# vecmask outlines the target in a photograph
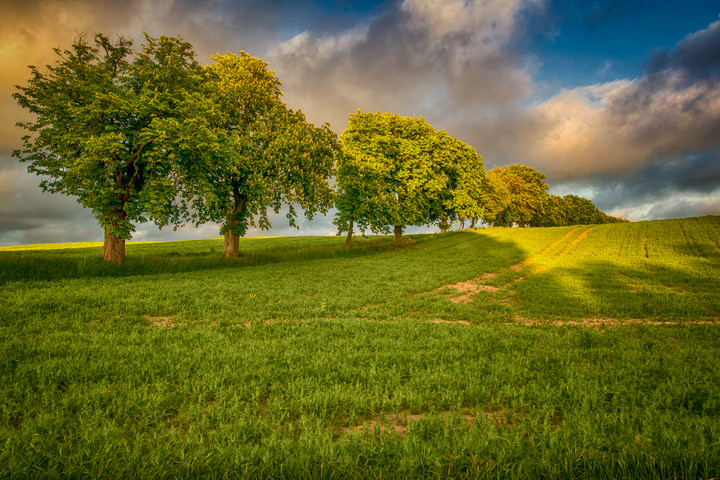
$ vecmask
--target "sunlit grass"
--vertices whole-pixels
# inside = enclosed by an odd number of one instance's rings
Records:
[[[60,250],[67,249],[75,249],[80,248],[84,249],[96,247],[102,247],[103,242],[75,242],[73,243],[64,243],[42,244],[23,245],[11,246],[0,246],[0,252],[12,252],[35,251]]]
[[[98,245],[0,252],[0,477],[27,477],[466,478],[709,478],[720,476],[720,392],[719,218],[708,217],[676,221],[539,229],[495,229],[413,237],[415,244],[395,250],[389,237],[370,237],[345,250],[343,237],[243,238],[240,259],[221,259],[222,239],[129,244],[126,266],[102,264]]]

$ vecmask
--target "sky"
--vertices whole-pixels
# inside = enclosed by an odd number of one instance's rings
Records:
[[[285,102],[316,124],[328,123],[338,135],[346,128],[348,116],[358,111],[385,111],[424,118],[431,124],[475,147],[487,169],[514,163],[529,165],[546,174],[551,193],[580,195],[592,200],[602,211],[634,221],[720,214],[720,0],[380,0],[376,1],[204,0],[117,0],[0,1],[0,246],[54,242],[101,241],[104,235],[91,213],[70,197],[40,192],[39,177],[27,173],[26,166],[11,156],[24,132],[14,124],[31,118],[11,98],[15,85],[24,85],[31,75],[27,66],[54,63],[53,48],[68,48],[79,34],[101,33],[133,39],[139,47],[145,32],[153,36],[181,36],[193,45],[199,62],[209,64],[211,54],[244,51],[266,60],[282,82]],[[151,224],[140,224],[133,240],[165,240],[219,237],[217,224],[159,229]],[[289,229],[282,213],[274,218],[271,232],[250,231],[249,235],[334,234],[330,216],[300,223],[301,230]]]

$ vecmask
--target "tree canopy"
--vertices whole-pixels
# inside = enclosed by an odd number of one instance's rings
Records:
[[[354,113],[340,141],[327,124],[318,127],[307,121],[303,113],[288,108],[282,100],[281,83],[265,62],[244,52],[213,56],[213,63],[203,66],[197,62],[191,45],[180,37],[145,37],[145,42],[137,52],[129,40],[96,34],[91,42],[81,34],[68,50],[55,49],[57,60],[42,71],[33,65],[27,86],[16,86],[15,101],[36,116],[33,121],[17,123],[28,131],[14,156],[28,164],[28,171],[41,176],[41,187],[46,191],[77,197],[78,202],[90,209],[105,232],[103,259],[121,263],[125,260],[125,240],[130,239],[137,223],[151,221],[160,226],[217,221],[225,238],[224,256],[238,256],[238,239],[252,226],[270,228],[269,212],[287,206],[289,225],[295,226],[299,208],[309,220],[317,213],[326,213],[335,200],[338,212],[333,223],[351,239],[354,228],[381,233],[393,231],[398,242],[405,227],[439,223],[443,232],[452,222],[479,219],[495,225],[543,226],[620,221],[599,211],[589,200],[572,195],[548,195],[545,175],[528,166],[515,164],[486,171],[474,148],[418,118],[389,113]],[[336,193],[329,183],[336,172]]]
[[[596,224],[621,222],[625,220],[609,216],[598,209],[590,200],[570,194],[565,196],[551,195],[547,193],[549,187],[544,181],[545,175],[531,167],[514,163],[506,167],[496,167],[488,172],[483,185],[482,195],[485,211],[482,220],[488,224],[498,226],[562,226],[578,224]]]
[[[487,192],[486,195],[493,199],[494,205],[500,209],[492,214],[494,224],[502,226],[510,226],[514,224],[521,226],[534,226],[537,215],[542,212],[544,204],[543,202],[549,187],[544,181],[545,175],[531,167],[519,164],[513,164],[503,168],[497,166],[487,173],[491,180],[486,184],[486,188],[494,188],[494,194]],[[504,195],[506,198],[498,198],[497,195]],[[502,184],[504,188],[499,189],[498,184]]]
[[[431,221],[439,219],[441,231],[445,231],[455,221],[463,222],[468,219],[474,219],[482,216],[485,210],[482,200],[482,190],[485,174],[484,165],[481,158],[471,146],[460,140],[452,137],[443,130],[435,133],[432,148],[435,162],[446,179],[445,188],[439,191]]]
[[[377,233],[394,231],[396,241],[401,240],[403,229],[408,226],[425,224],[457,218],[464,218],[479,212],[480,187],[484,168],[473,148],[450,136],[444,131],[437,131],[422,118],[406,117],[390,113],[364,113],[360,111],[350,116],[348,126],[341,136],[342,153],[338,163],[337,187],[338,191],[336,204],[338,211],[335,222],[340,232],[347,231],[349,240],[355,226],[362,231],[369,229]]]
[[[83,36],[78,37],[69,50],[55,49],[58,59],[43,72],[34,66],[30,67],[32,75],[26,86],[18,86],[14,97],[19,104],[35,115],[35,121],[17,124],[27,130],[23,148],[12,154],[28,164],[28,171],[45,177],[40,183],[43,190],[77,197],[78,202],[91,210],[105,232],[104,259],[122,263],[124,259],[124,243],[135,229],[135,224],[150,220],[161,226],[180,223],[189,216],[188,204],[182,194],[182,179],[215,150],[217,139],[208,122],[208,106],[202,93],[204,73],[201,67],[195,60],[191,45],[179,37],[146,37],[141,50],[135,53],[131,41],[120,37],[114,40],[97,33],[92,44]]]

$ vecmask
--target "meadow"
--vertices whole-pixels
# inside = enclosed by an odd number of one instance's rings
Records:
[[[526,229],[493,229],[412,236],[412,241],[398,247],[387,237],[360,238],[347,250],[341,237],[241,238],[239,259],[221,259],[222,239],[155,243],[128,243],[126,265],[103,264],[98,244],[0,247],[0,478],[705,478],[720,476],[720,216],[605,225]]]

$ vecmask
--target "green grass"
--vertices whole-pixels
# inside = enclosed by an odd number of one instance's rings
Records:
[[[718,478],[720,472],[720,217],[695,219],[542,229],[505,229],[413,236],[414,246],[392,249],[389,237],[371,237],[346,250],[338,237],[243,238],[239,260],[219,259],[223,240],[128,244],[126,266],[101,264],[99,246],[0,248],[0,478],[134,478],[197,477],[224,478]]]

